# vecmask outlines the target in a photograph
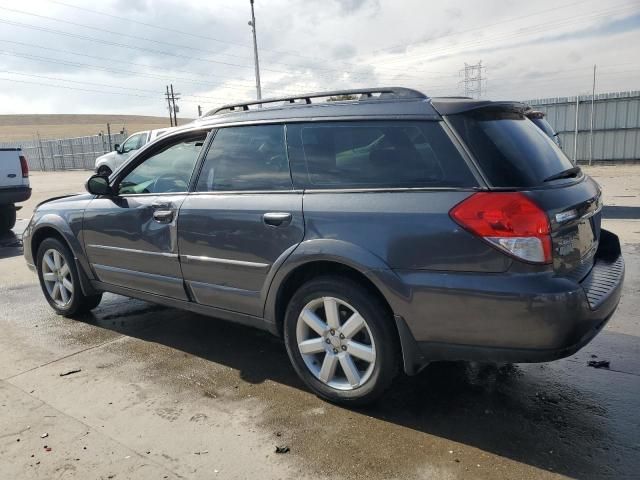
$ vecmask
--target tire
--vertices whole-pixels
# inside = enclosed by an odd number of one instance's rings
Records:
[[[97,174],[103,176],[109,177],[112,173],[112,171],[108,166],[104,165],[101,165],[97,170]]]
[[[38,276],[43,293],[51,307],[60,315],[70,317],[88,312],[97,306],[101,302],[102,294],[85,296],[80,285],[79,273],[73,256],[69,248],[59,240],[55,238],[46,238],[39,246],[36,257],[36,261]]]
[[[0,206],[0,233],[9,232],[15,225],[17,216],[16,215],[16,210],[14,204]]]
[[[298,375],[316,395],[331,402],[351,406],[361,406],[372,402],[378,398],[389,388],[397,374],[400,359],[398,336],[390,313],[379,297],[354,281],[340,276],[323,276],[305,283],[293,296],[287,308],[284,323],[284,337],[288,355]],[[324,324],[316,324],[309,312],[313,312]],[[333,321],[326,315],[327,308],[337,313],[332,315]],[[359,330],[354,330],[352,326],[363,323]],[[355,314],[359,314],[364,321],[360,323]],[[305,341],[303,354],[300,346]],[[347,370],[351,370],[351,376],[347,375]],[[309,326],[315,323],[315,329]],[[347,324],[352,319],[355,323]]]

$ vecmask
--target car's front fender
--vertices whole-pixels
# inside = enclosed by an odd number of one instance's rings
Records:
[[[115,152],[111,152],[97,158],[95,162],[95,172],[102,166],[107,166],[112,172],[115,171],[117,167],[116,163]]]
[[[34,239],[41,241],[43,235],[49,236],[48,232],[54,232],[64,240],[70,249],[79,266],[88,278],[93,278],[92,272],[83,246],[82,235],[82,225],[83,209],[75,209],[58,212],[47,211],[41,212],[36,212],[25,232],[23,238],[25,256],[28,262],[27,251],[31,257],[31,261],[35,264],[35,253],[33,244]]]

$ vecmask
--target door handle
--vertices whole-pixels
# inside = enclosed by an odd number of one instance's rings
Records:
[[[292,218],[291,213],[281,212],[271,212],[263,214],[263,220],[265,224],[272,226],[282,226],[287,225],[291,222]]]
[[[174,214],[175,213],[171,210],[157,210],[153,212],[153,219],[158,222],[161,223],[169,223],[173,220]]]

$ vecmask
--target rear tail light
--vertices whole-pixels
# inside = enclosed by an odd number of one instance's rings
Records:
[[[29,169],[27,161],[25,157],[21,155],[19,157],[22,173],[22,177],[24,178],[28,178],[29,174]]]
[[[469,197],[454,207],[450,212],[451,218],[462,227],[485,240],[494,246],[512,256],[528,262],[545,264],[552,262],[552,253],[549,221],[545,212],[537,205],[522,193],[512,192],[480,192]]]

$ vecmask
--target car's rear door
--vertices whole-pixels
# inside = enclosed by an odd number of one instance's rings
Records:
[[[124,169],[112,183],[117,195],[98,196],[90,202],[84,213],[83,230],[84,244],[91,266],[99,280],[107,284],[188,301],[184,288],[178,255],[177,234],[178,210],[187,194],[194,169],[208,132],[200,131],[171,137],[160,143]]]
[[[285,145],[283,125],[259,125],[221,128],[217,131],[205,159],[193,192],[188,195],[181,207],[178,225],[178,243],[184,280],[194,300],[201,304],[261,317],[270,274],[303,239],[302,192],[293,190]]]

